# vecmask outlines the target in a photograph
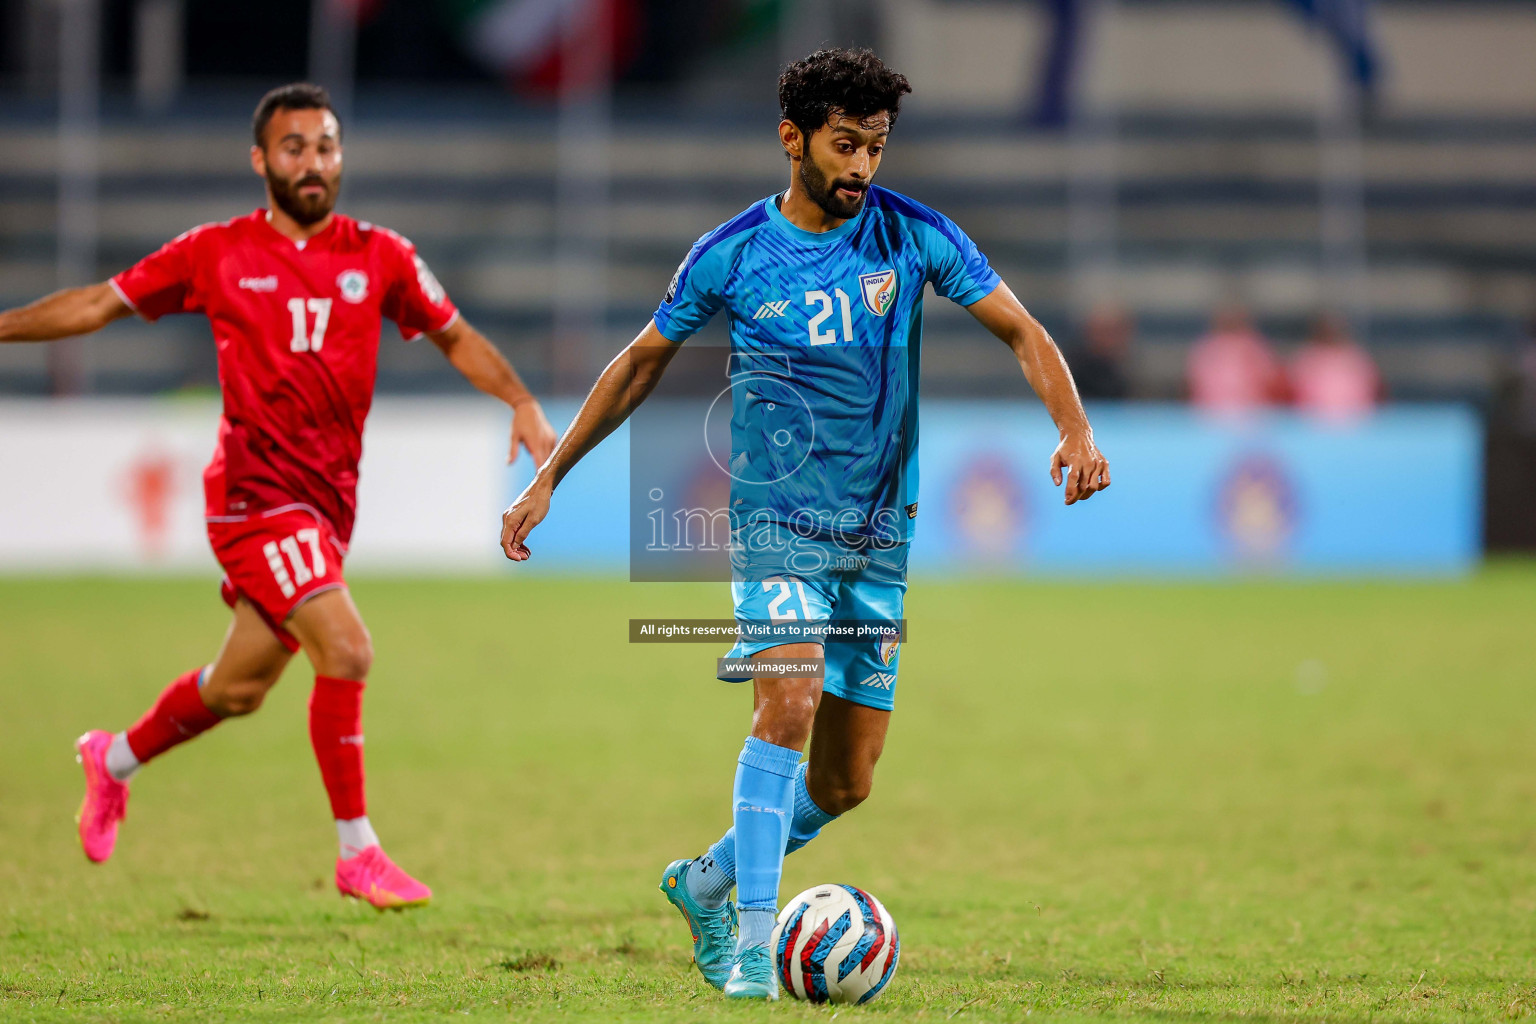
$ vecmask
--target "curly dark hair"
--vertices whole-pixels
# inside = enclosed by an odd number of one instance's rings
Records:
[[[328,93],[323,87],[308,83],[294,83],[273,89],[264,95],[258,104],[253,117],[253,135],[256,146],[263,147],[264,131],[277,111],[319,109],[328,110],[334,115],[335,111]]]
[[[893,127],[898,115],[901,97],[912,90],[904,76],[888,68],[873,51],[863,48],[830,48],[817,51],[785,68],[780,77],[778,92],[783,116],[807,135],[826,125],[833,110],[859,120],[886,111]]]

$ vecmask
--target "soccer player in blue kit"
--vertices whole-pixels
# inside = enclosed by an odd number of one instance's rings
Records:
[[[868,796],[893,707],[900,650],[892,632],[853,642],[822,641],[828,622],[900,622],[906,583],[907,546],[916,512],[917,370],[924,286],[962,306],[1008,346],[1060,431],[1049,472],[1070,505],[1110,485],[1110,477],[1065,362],[1054,343],[955,223],[928,207],[871,183],[909,83],[868,50],[825,49],[787,67],[781,77],[779,139],[791,168],[788,190],[764,199],[701,238],[681,265],[651,323],[603,372],[550,458],[503,516],[502,550],[514,562],[531,557],[525,540],[548,513],[553,491],[567,472],[645,400],[684,341],[722,309],[729,317],[732,358],[783,369],[749,375],[732,392],[731,451],[732,589],[741,637],[731,655],[758,660],[751,730],[736,765],[732,828],[702,856],[672,863],[662,876],[661,890],[688,921],[699,971],[728,997],[776,999],[779,989],[770,948],[783,859]],[[824,678],[787,678],[766,671],[769,659],[823,659]],[[808,415],[785,418],[800,402]]]

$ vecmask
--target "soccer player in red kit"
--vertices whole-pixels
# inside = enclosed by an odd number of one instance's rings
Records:
[[[76,742],[87,786],[78,821],[81,844],[92,862],[110,857],[128,797],[128,781],[142,764],[230,718],[256,711],[294,653],[302,648],[317,674],[309,709],[310,735],[340,835],[337,889],[381,908],[425,904],[432,893],[385,856],[366,813],[360,704],[372,657],[370,637],[342,577],[352,525],[363,428],[373,394],[382,317],[395,321],[406,340],[425,334],[473,385],[512,407],[511,457],[523,446],[541,464],[556,438],[536,400],[494,346],[465,322],[410,242],[395,233],[333,212],[342,174],[341,128],[323,89],[302,83],[272,90],[255,110],[252,168],[267,181],[268,207],[245,217],[195,228],[105,283],[60,292],[0,316],[0,341],[42,341],[87,333],[135,312],[151,321],[169,313],[198,312],[208,316],[216,340],[223,407],[217,450],[204,475],[209,543],[226,573],[221,590],[234,618],[215,661],[177,677],[134,725],[122,732],[90,731]]]

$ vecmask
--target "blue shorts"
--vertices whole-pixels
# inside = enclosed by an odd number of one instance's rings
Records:
[[[786,643],[823,642],[826,668],[822,691],[861,705],[888,711],[893,709],[898,669],[909,544],[854,549],[830,540],[795,539],[799,554],[812,551],[809,559],[738,548],[733,569],[732,593],[740,637],[726,657],[747,658]],[[746,677],[720,678],[733,682],[746,681]]]

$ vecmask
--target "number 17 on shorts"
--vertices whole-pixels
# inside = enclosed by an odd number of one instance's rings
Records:
[[[281,625],[298,605],[321,591],[345,586],[342,574],[344,550],[330,529],[313,515],[302,509],[273,516],[257,517],[233,523],[215,522],[208,524],[211,546],[226,574],[224,600],[232,606],[241,597],[247,598],[285,643],[289,642]]]
[[[320,529],[313,527],[297,530],[293,535],[265,543],[262,549],[274,578],[284,597],[296,596],[297,589],[326,576],[326,563],[320,540]],[[309,557],[309,564],[305,560],[306,551]]]

